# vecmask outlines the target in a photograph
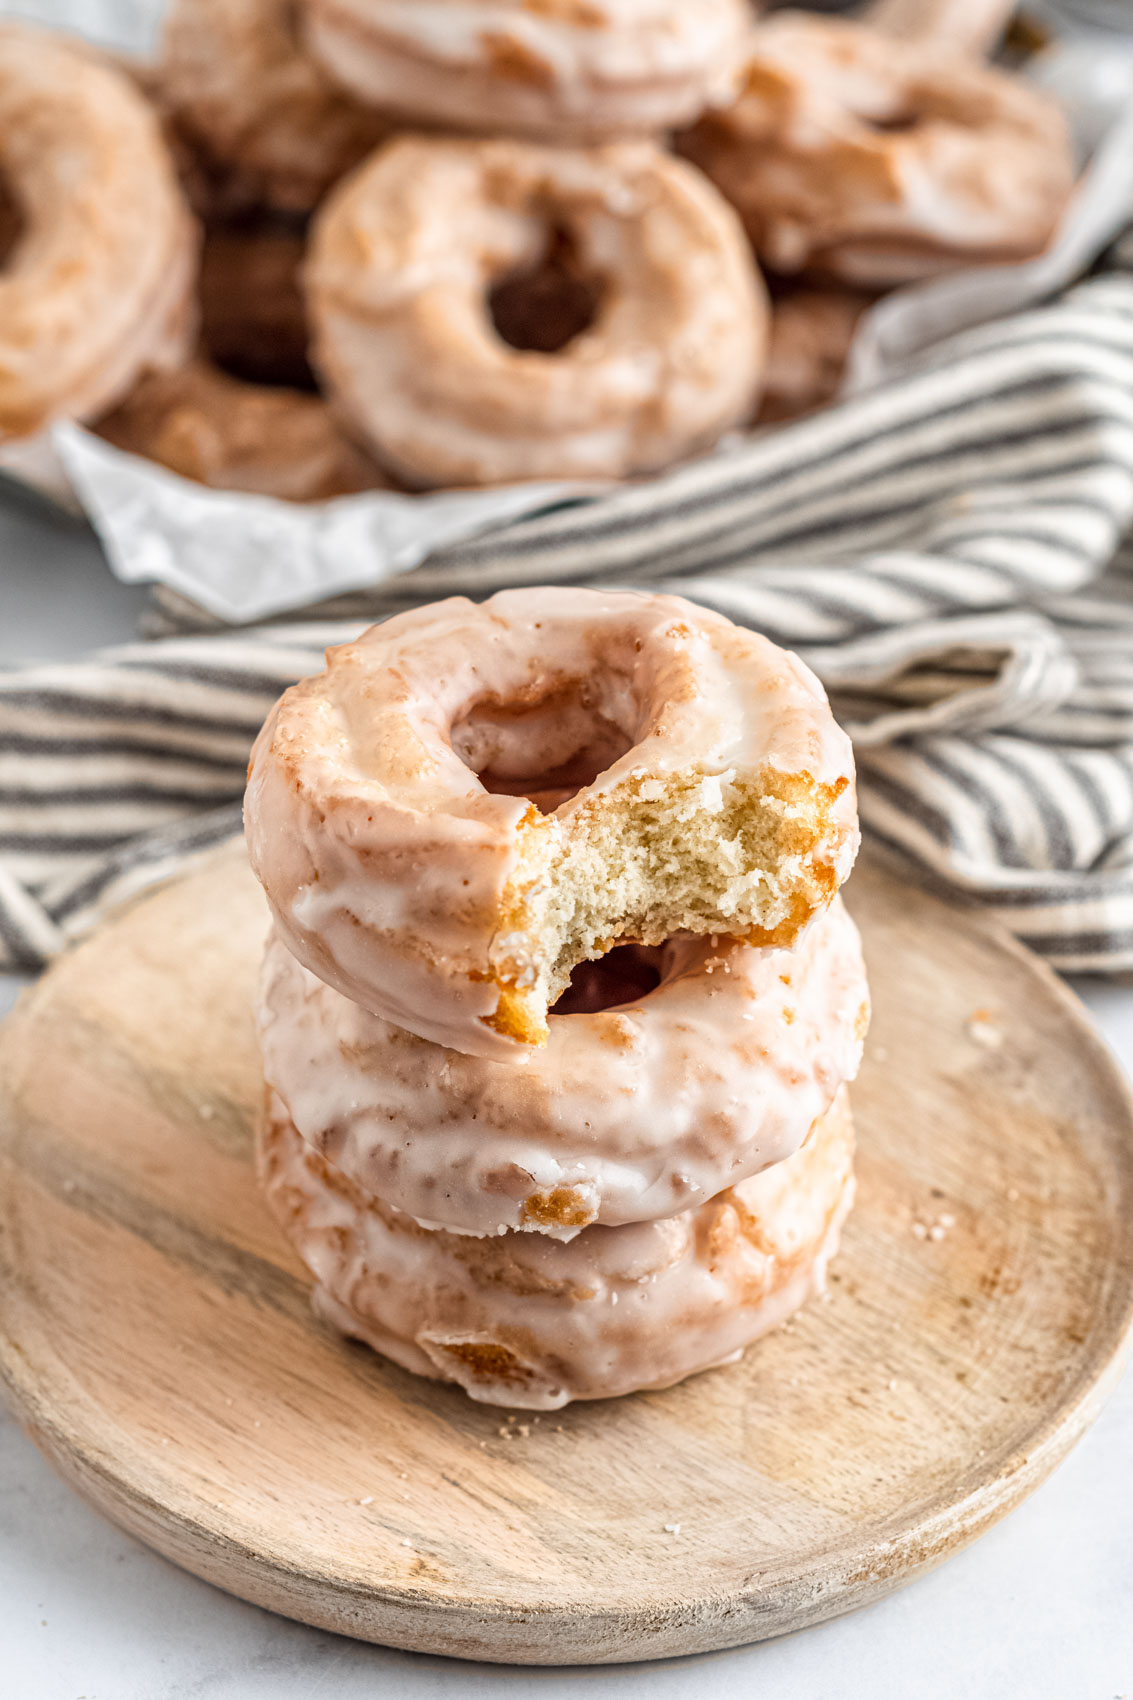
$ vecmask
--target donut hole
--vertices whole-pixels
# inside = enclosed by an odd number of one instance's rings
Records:
[[[308,332],[299,275],[305,247],[305,228],[300,220],[260,216],[209,230],[202,248],[198,289],[202,347],[212,364],[231,377],[245,383],[317,393],[317,384],[307,356]]]
[[[594,700],[585,682],[577,682],[530,703],[507,703],[491,697],[474,703],[451,729],[452,748],[490,794],[531,798],[541,813],[551,813],[562,803],[590,784],[634,745],[634,728],[611,713],[609,706]]]
[[[665,972],[665,947],[627,943],[616,947],[601,959],[584,961],[574,968],[568,985],[552,1008],[551,1013],[557,1015],[590,1014],[625,1005],[646,997],[660,985]]]
[[[555,225],[548,232],[542,254],[534,265],[508,272],[494,283],[487,295],[488,312],[495,330],[502,341],[518,351],[546,354],[558,354],[593,325],[603,304],[604,282],[586,268],[570,231]]]
[[[4,173],[0,170],[0,268],[8,263],[23,235],[26,223],[23,209]]]
[[[840,843],[831,815],[850,780],[818,786],[809,773],[788,774],[770,765],[747,775],[690,769],[657,775],[644,766],[592,791],[548,821],[537,817],[518,824],[519,859],[501,905],[505,919],[492,942],[489,956],[501,999],[489,1023],[528,1044],[545,1038],[546,1018],[579,963],[604,957],[620,939],[656,945],[679,934],[718,935],[773,947],[791,945],[810,916],[829,902],[839,880],[826,846]]]
[[[453,750],[491,794],[530,798],[536,807],[517,824],[517,861],[500,903],[502,920],[490,947],[490,964],[501,998],[488,1024],[527,1044],[543,1042],[549,1009],[576,1014],[642,996],[657,983],[629,979],[620,967],[584,969],[573,994],[567,990],[580,965],[601,963],[622,940],[655,948],[679,934],[718,934],[766,945],[791,944],[810,914],[829,901],[837,882],[831,866],[814,852],[830,832],[830,813],[849,780],[818,787],[808,773],[790,774],[771,767],[744,774],[689,768],[652,772],[647,761],[627,771],[612,772],[638,745],[649,714],[635,670],[636,654],[620,656],[601,644],[593,650],[594,666],[580,677],[556,677],[549,686],[542,670],[517,669],[511,690],[478,694],[455,719],[449,736]]]

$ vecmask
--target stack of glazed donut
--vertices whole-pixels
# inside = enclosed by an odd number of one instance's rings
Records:
[[[730,1360],[820,1289],[853,1195],[853,1135],[845,1088],[858,1068],[869,1012],[859,938],[838,897],[858,843],[851,751],[813,674],[767,640],[674,596],[538,588],[505,592],[478,606],[458,597],[393,619],[328,654],[325,671],[286,692],[253,749],[245,811],[248,850],[274,916],[257,1010],[267,1094],[257,1142],[262,1186],[272,1211],[315,1279],[316,1307],[326,1320],[412,1371],[459,1384],[476,1400],[540,1410],[664,1385]]]
[[[0,25],[0,182],[23,224],[0,256],[0,443],[66,416],[94,422],[108,439],[206,483],[309,501],[384,484],[416,489],[548,479],[610,480],[658,472],[753,422],[795,417],[833,395],[859,315],[883,290],[954,267],[1024,258],[1048,243],[1072,184],[1067,126],[1046,94],[959,49],[940,24],[963,7],[935,5],[930,40],[909,38],[910,5],[881,0],[877,25],[782,11],[760,21],[746,0],[299,0],[172,0],[159,66],[127,74],[79,47],[16,25]],[[980,36],[997,0],[982,0]]]

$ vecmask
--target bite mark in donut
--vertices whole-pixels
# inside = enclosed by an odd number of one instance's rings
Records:
[[[851,866],[858,842],[851,752],[814,677],[792,655],[679,598],[547,589],[502,593],[477,607],[458,598],[403,615],[328,654],[327,671],[285,693],[257,741],[250,768],[245,822],[251,857],[290,949],[311,971],[372,1012],[454,1049],[517,1059],[547,1037],[547,1014],[581,959],[602,956],[623,938],[654,946],[680,932],[786,945],[829,902]],[[547,815],[525,797],[554,773],[581,785]],[[509,792],[484,787],[481,771]]]
[[[831,901],[840,882],[836,864],[813,856],[814,847],[831,836],[833,811],[851,782],[845,774],[823,786],[807,771],[790,774],[765,765],[748,780],[719,784],[715,775],[701,770],[666,780],[630,778],[616,791],[579,804],[572,814],[568,836],[545,831],[538,816],[521,820],[519,865],[502,898],[500,925],[490,950],[490,976],[501,992],[496,1010],[485,1022],[502,1034],[528,1044],[546,1042],[545,1009],[563,992],[576,962],[603,954],[622,936],[653,946],[679,932],[720,932],[765,947],[791,945],[814,912]],[[797,858],[809,859],[808,877],[801,890],[782,890],[775,870]],[[558,941],[553,955],[532,951],[533,939]],[[764,919],[761,898],[774,887],[771,919]]]

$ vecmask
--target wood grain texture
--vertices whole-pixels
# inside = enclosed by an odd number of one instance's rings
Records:
[[[260,1086],[248,1004],[266,915],[239,849],[232,848],[122,914],[27,993],[0,1036],[0,1367],[13,1408],[64,1474],[105,1513],[177,1562],[233,1593],[322,1627],[404,1647],[504,1662],[618,1662],[734,1645],[821,1620],[884,1594],[979,1534],[1040,1481],[1083,1431],[1115,1378],[1133,1307],[1133,1112],[1119,1073],[1074,1001],[1045,969],[975,916],[950,910],[865,866],[853,878],[849,900],[864,930],[877,1009],[869,1059],[855,1096],[861,1187],[826,1303],[816,1303],[734,1365],[670,1390],[518,1421],[405,1373],[312,1322],[307,1280],[257,1198],[249,1165],[250,1125]]]

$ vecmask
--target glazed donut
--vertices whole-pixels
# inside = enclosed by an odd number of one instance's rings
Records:
[[[164,102],[173,123],[191,142],[225,206],[264,204],[288,210],[309,211],[333,182],[360,161],[388,132],[388,125],[334,86],[307,52],[299,37],[293,0],[175,0],[164,24],[160,78]]]
[[[618,1002],[591,1013],[551,1013],[548,1045],[525,1069],[443,1049],[363,1011],[305,970],[276,937],[265,955],[258,1018],[266,1079],[303,1137],[351,1181],[423,1224],[482,1236],[520,1228],[568,1239],[595,1221],[612,1226],[672,1215],[791,1155],[858,1067],[868,1018],[868,997],[858,935],[838,899],[790,952],[700,938],[678,938],[652,951],[625,945],[633,960],[628,972],[610,955],[575,976],[603,983],[613,970],[629,983],[604,991]]]
[[[869,288],[900,284],[967,264],[1019,260],[1042,251],[1053,233],[1074,181],[1071,142],[1062,112],[1050,96],[1022,80],[939,49],[893,40],[851,21],[783,11],[754,28],[740,99],[734,106],[707,114],[681,145],[741,213],[757,253],[772,269],[788,274],[811,268]]]
[[[308,37],[312,48],[336,79],[363,101],[391,112],[462,129],[520,134],[558,142],[590,141],[618,135],[659,131],[692,121],[708,102],[729,96],[751,15],[745,0],[701,0],[693,7],[681,0],[529,0],[307,0]]]
[[[781,422],[809,413],[833,400],[839,389],[850,348],[862,315],[877,297],[863,292],[832,286],[794,288],[773,296],[769,347],[757,423]]]
[[[196,230],[178,186],[157,118],[129,80],[89,51],[27,26],[0,22],[0,172],[18,216],[9,251],[0,263],[0,439],[31,436],[57,417],[90,418],[114,404],[145,370],[175,365],[184,359],[195,335],[193,289],[197,247]]]
[[[753,411],[768,321],[765,294],[735,216],[701,175],[644,142],[576,152],[513,142],[404,137],[389,144],[333,193],[315,221],[306,280],[315,365],[345,418],[407,482],[420,485],[486,484],[533,479],[609,479],[657,469],[706,448]],[[594,321],[556,354],[511,348],[493,327],[488,302],[493,285],[539,265],[557,231],[565,234],[599,295]]]
[[[374,1014],[452,1049],[517,1061],[547,1039],[547,1013],[580,961],[602,955],[623,938],[654,946],[682,931],[787,946],[831,899],[852,865],[857,845],[852,753],[816,679],[792,654],[679,597],[546,588],[501,592],[479,606],[459,597],[400,615],[328,653],[326,671],[291,688],[274,708],[253,749],[245,810],[247,846],[285,944],[313,973]]]
[[[315,388],[307,357],[307,323],[299,276],[305,245],[303,228],[289,221],[261,217],[250,222],[206,228],[201,260],[199,289],[202,347],[212,361],[223,370],[250,383]]]
[[[1016,9],[1016,0],[871,0],[865,11],[863,21],[880,33],[926,46],[977,55],[989,54],[1003,35],[1011,15]]]
[[[853,1197],[853,1131],[844,1092],[795,1155],[709,1201],[666,1220],[613,1228],[591,1226],[567,1245],[534,1233],[476,1239],[424,1228],[358,1189],[307,1145],[271,1093],[258,1133],[259,1176],[269,1207],[316,1282],[315,1308],[335,1326],[418,1374],[458,1383],[477,1402],[551,1411],[571,1402],[669,1386],[696,1372],[735,1360],[752,1341],[781,1323],[825,1284],[825,1272]]]
[[[343,435],[321,398],[289,389],[245,384],[200,360],[179,371],[147,377],[96,429],[99,435],[121,449],[149,458],[184,477],[215,489],[247,492],[298,502],[320,501],[388,485],[382,473],[362,450]]]

